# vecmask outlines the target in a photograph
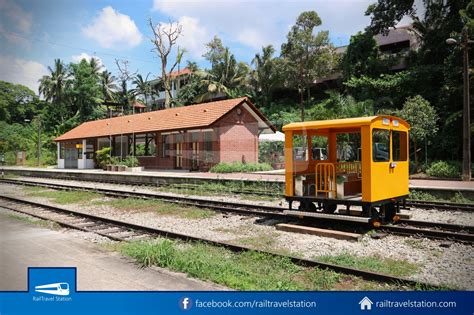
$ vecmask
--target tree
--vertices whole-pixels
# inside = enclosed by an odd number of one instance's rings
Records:
[[[410,137],[413,141],[414,148],[415,166],[416,170],[418,170],[417,143],[424,141],[436,134],[438,130],[437,124],[438,116],[434,108],[430,104],[429,102],[419,95],[407,98],[402,108],[398,113],[398,115],[409,123],[411,127],[410,132]]]
[[[381,62],[379,58],[379,52],[377,44],[371,32],[367,31],[368,32],[360,32],[350,37],[350,43],[341,61],[342,69],[344,78],[347,79],[351,78],[352,76],[359,77],[363,75],[374,76],[383,72],[380,66]]]
[[[113,101],[114,99],[114,93],[116,92],[117,86],[115,81],[116,79],[109,71],[105,70],[104,70],[99,74],[101,86],[103,97],[104,95],[104,101]]]
[[[153,37],[151,40],[155,47],[154,48],[161,60],[162,72],[161,78],[165,92],[165,108],[169,108],[171,103],[171,77],[170,75],[181,60],[184,53],[184,51],[178,48],[175,62],[172,65],[169,70],[167,70],[168,64],[168,59],[174,45],[176,45],[178,39],[182,32],[182,26],[177,22],[173,22],[166,25],[160,23],[157,25],[154,24],[151,18],[148,19],[149,25],[153,33]]]
[[[203,56],[211,63],[211,69],[201,73],[202,78],[201,83],[205,88],[205,92],[197,97],[198,102],[215,96],[224,94],[228,96],[236,97],[246,94],[248,87],[248,83],[250,68],[248,64],[244,62],[237,62],[236,58],[230,51],[228,47],[223,47],[222,42],[216,35],[213,40],[207,44],[208,50]]]
[[[135,86],[135,88],[131,90],[131,93],[135,96],[142,95],[144,98],[145,105],[147,106],[148,110],[150,110],[148,103],[148,96],[152,96],[152,89],[150,84],[148,80],[150,74],[149,72],[145,78],[140,74],[137,74],[134,78],[132,82]]]
[[[133,97],[133,96],[128,89],[128,82],[132,80],[136,74],[137,74],[138,70],[133,73],[130,72],[129,67],[129,60],[115,59],[115,62],[119,72],[119,84],[120,84],[118,93],[118,97],[119,101],[126,110],[128,110],[129,105]]]
[[[321,25],[321,20],[315,11],[308,11],[300,14],[295,24],[291,29],[287,36],[287,42],[281,45],[281,54],[285,61],[285,76],[288,78],[287,83],[291,86],[295,87],[300,95],[301,119],[304,122],[304,94],[307,93],[307,101],[311,99],[310,91],[310,87],[318,77],[321,77],[331,72],[335,65],[335,59],[334,50],[329,41],[329,36],[327,31],[321,31],[314,35],[315,28]]]
[[[102,95],[100,82],[98,76],[94,71],[94,70],[87,61],[83,59],[79,64],[71,64],[71,70],[74,78],[72,82],[71,87],[68,93],[81,122],[83,121],[96,119],[102,117],[104,113],[100,109],[100,105],[103,101],[103,95]]]
[[[42,77],[39,81],[39,92],[47,102],[51,102],[54,107],[55,115],[57,116],[56,121],[62,123],[67,119],[71,112],[70,102],[68,102],[66,95],[66,89],[69,87],[71,80],[69,69],[60,59],[54,59],[54,68],[48,67],[50,74]]]
[[[22,123],[26,119],[31,120],[41,109],[41,104],[37,96],[27,87],[19,84],[15,84],[3,81],[0,81],[0,121],[5,121],[8,123]]]
[[[257,100],[261,100],[262,106],[266,107],[269,105],[271,98],[273,90],[278,83],[278,73],[276,70],[276,64],[273,57],[275,50],[272,45],[268,45],[270,46],[262,47],[262,53],[257,53],[251,63],[255,66],[255,69],[252,73],[252,81]]]

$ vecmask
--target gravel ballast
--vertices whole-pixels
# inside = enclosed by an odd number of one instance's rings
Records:
[[[287,252],[306,258],[313,259],[319,256],[328,255],[350,254],[360,256],[371,256],[404,260],[419,265],[419,271],[409,278],[417,280],[461,289],[474,290],[474,254],[472,246],[454,243],[449,246],[444,246],[446,242],[423,239],[410,238],[390,235],[384,238],[376,240],[367,235],[357,242],[277,231],[270,222],[256,223],[258,218],[224,214],[218,213],[211,217],[199,219],[189,219],[173,216],[160,215],[155,212],[149,211],[118,210],[106,205],[94,206],[86,204],[61,205],[61,207],[73,210],[111,218],[194,236],[220,241],[224,241],[261,248]],[[15,185],[1,184],[0,193],[54,205],[51,201],[44,198],[30,197]],[[103,188],[111,187],[118,188],[127,186],[121,185],[80,183],[85,187],[91,185]],[[147,187],[133,187],[135,191],[157,191]],[[236,201],[237,198],[211,197],[215,200]],[[436,217],[429,216],[429,220],[444,222]],[[66,181],[51,180],[47,181],[58,183]],[[453,212],[448,212],[452,220]],[[256,203],[254,200],[248,203]]]

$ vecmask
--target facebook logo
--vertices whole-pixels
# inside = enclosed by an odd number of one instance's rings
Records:
[[[191,299],[187,297],[183,297],[180,301],[179,303],[179,307],[183,310],[187,310],[191,309],[192,305],[192,301]]]

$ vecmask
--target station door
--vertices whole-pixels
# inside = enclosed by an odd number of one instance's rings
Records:
[[[65,148],[65,168],[68,169],[77,169],[78,167],[78,154],[77,149],[73,148]]]

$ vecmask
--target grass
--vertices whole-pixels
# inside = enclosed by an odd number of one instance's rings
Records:
[[[220,163],[212,167],[208,172],[215,173],[225,173],[246,172],[269,171],[273,170],[270,164],[266,163],[249,163],[235,162],[230,163]]]
[[[241,253],[234,253],[225,249],[200,243],[186,244],[168,240],[159,240],[152,241],[142,241],[116,244],[116,249],[125,255],[133,258],[144,267],[153,265],[188,274],[189,276],[210,281],[238,290],[275,290],[279,291],[298,290],[329,290],[340,287],[346,289],[370,288],[378,290],[388,286],[382,284],[368,283],[360,279],[326,270],[302,267],[294,264],[287,258],[277,257],[250,251]],[[395,289],[392,285],[387,289]]]
[[[101,198],[102,195],[95,193],[91,192],[79,191],[66,191],[48,190],[43,188],[37,187],[23,187],[23,189],[29,196],[46,198],[56,203],[61,204],[65,204],[82,203],[87,202],[94,199]]]
[[[427,192],[415,190],[411,190],[409,198],[414,200],[433,201],[438,201],[451,202],[460,203],[473,204],[474,200],[470,199],[466,197],[460,192],[456,192],[453,197],[447,198],[442,198],[434,195]]]
[[[328,255],[316,257],[316,260],[328,263],[370,271],[377,272],[402,277],[410,276],[418,270],[418,266],[405,260],[396,260],[388,258],[382,258],[370,256],[363,257],[351,255],[347,253],[343,253],[335,256]]]
[[[132,198],[116,199],[115,198],[106,201],[102,200],[94,201],[93,205],[106,205],[121,210],[126,210],[145,211],[156,212],[157,214],[164,215],[176,216],[189,219],[202,219],[211,217],[216,214],[214,211],[192,207],[187,207],[158,200]]]
[[[19,215],[15,214],[9,214],[8,217],[20,221],[30,224],[42,227],[51,229],[56,230],[60,228],[60,225],[54,222],[47,221],[40,219],[32,217]]]
[[[281,193],[278,184],[270,183],[261,184],[251,183],[247,183],[227,182],[223,183],[209,182],[205,182],[198,184],[173,184],[166,186],[160,187],[159,190],[162,191],[182,194],[186,195],[211,196],[234,195],[243,191],[245,191],[245,198],[252,200],[267,200],[272,201],[280,198]],[[257,194],[260,192],[266,192],[268,195]],[[255,191],[255,195],[251,193]]]
[[[153,200],[133,198],[116,198],[104,200],[105,196],[101,194],[91,192],[75,191],[61,191],[49,190],[38,187],[24,187],[25,192],[30,196],[46,198],[58,204],[67,204],[88,203],[92,205],[106,205],[121,210],[152,211],[162,215],[168,215],[177,216],[189,219],[198,219],[213,217],[216,213],[210,210],[193,207],[184,207],[179,205],[158,200]]]

